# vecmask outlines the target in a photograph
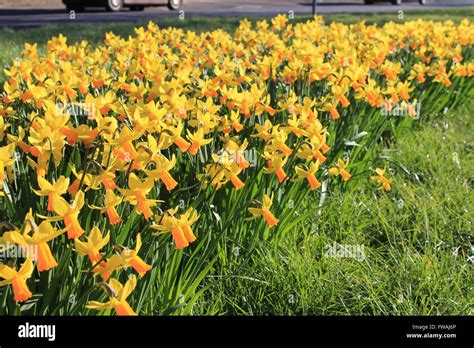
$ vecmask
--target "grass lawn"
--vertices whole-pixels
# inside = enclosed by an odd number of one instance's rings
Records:
[[[407,129],[398,141],[382,150],[381,164],[390,162],[395,180],[392,191],[385,193],[365,183],[352,192],[330,192],[319,212],[319,201],[308,199],[303,210],[294,214],[314,212],[306,222],[269,243],[261,239],[252,251],[240,249],[232,263],[223,273],[210,275],[205,281],[212,284],[193,308],[193,314],[282,315],[308,314],[327,315],[368,315],[377,314],[406,315],[474,315],[474,295],[472,277],[472,229],[474,198],[474,138],[473,115],[474,101],[448,113],[432,122],[423,122],[424,114],[415,128]],[[0,29],[0,66],[9,65],[20,53],[25,42],[36,42],[41,49],[50,38],[61,33],[68,37],[68,43],[86,40],[93,44],[101,43],[106,32],[111,31],[126,38],[134,28],[145,23],[118,23],[116,24],[52,26],[24,30]],[[195,17],[180,21],[168,19],[156,21],[161,27],[175,26],[200,32],[217,28],[230,31],[236,28],[241,18]],[[403,21],[416,19],[451,20],[457,22],[474,15],[474,7],[464,9],[405,12]],[[323,16],[326,21],[353,23],[364,19],[369,23],[382,24],[389,21],[401,21],[397,12],[380,14],[336,14]],[[363,247],[363,259],[325,256],[326,246],[335,244]],[[296,21],[303,21],[309,17],[297,17]]]

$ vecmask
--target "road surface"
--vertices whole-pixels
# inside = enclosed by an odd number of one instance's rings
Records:
[[[41,9],[21,8],[0,9],[0,27],[5,26],[17,28],[34,27],[49,24],[101,23],[110,22],[130,22],[143,21],[168,17],[179,19],[179,16],[270,16],[291,11],[295,14],[311,14],[311,0],[303,0],[296,2],[277,0],[268,1],[262,0],[227,1],[223,0],[208,0],[197,3],[188,3],[182,6],[182,12],[171,11],[164,7],[150,7],[141,12],[133,12],[126,9],[119,13],[110,13],[98,8],[92,8],[82,13],[76,13],[74,19],[61,7]],[[326,3],[317,3],[317,13],[338,13],[385,12],[403,10],[416,10],[463,7],[468,6],[474,6],[474,0],[431,0],[431,4],[422,6],[415,2],[407,2],[400,6],[393,6],[389,2],[370,5],[363,5],[363,1],[341,1]]]

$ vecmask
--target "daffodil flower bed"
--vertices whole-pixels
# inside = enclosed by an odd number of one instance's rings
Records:
[[[361,24],[324,24],[321,18],[292,25],[284,15],[254,25],[244,19],[233,35],[220,30],[198,34],[173,28],[160,30],[155,23],[135,30],[135,36],[125,39],[108,32],[101,46],[92,48],[86,41],[69,46],[64,35],[51,39],[42,55],[35,44],[27,44],[20,58],[7,68],[0,103],[0,244],[5,255],[0,266],[2,312],[10,314],[90,314],[95,313],[124,315],[170,313],[189,313],[195,300],[210,286],[205,277],[234,262],[233,248],[237,246],[250,250],[256,239],[272,239],[299,225],[312,211],[301,214],[295,212],[308,194],[320,195],[321,185],[344,188],[369,183],[386,192],[392,191],[393,181],[384,169],[373,166],[380,139],[392,137],[421,117],[432,117],[461,102],[472,88],[474,27],[467,19],[459,24],[418,21],[381,26]],[[394,106],[406,110],[406,117],[387,117]],[[16,248],[21,256],[8,255]]]

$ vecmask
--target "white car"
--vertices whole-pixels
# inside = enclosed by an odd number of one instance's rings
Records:
[[[67,11],[73,10],[78,11],[82,11],[86,7],[106,7],[107,10],[116,12],[121,10],[122,8],[127,7],[134,11],[141,11],[147,6],[167,5],[171,10],[178,10],[181,4],[181,0],[61,0],[66,5]]]

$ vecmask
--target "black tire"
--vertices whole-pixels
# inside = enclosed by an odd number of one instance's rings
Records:
[[[181,0],[168,0],[168,8],[171,10],[178,10],[180,8],[181,4]]]
[[[133,11],[143,11],[145,7],[146,6],[137,5],[133,5],[135,6],[130,6],[130,10]]]
[[[106,0],[106,8],[107,10],[112,12],[116,12],[120,11],[123,7],[123,0]]]
[[[372,0],[364,0],[364,3],[368,5],[370,5],[374,3],[374,1]]]
[[[420,5],[426,5],[428,1],[426,0],[419,0]]]
[[[401,5],[402,4],[402,0],[392,0],[392,4],[395,5]]]

